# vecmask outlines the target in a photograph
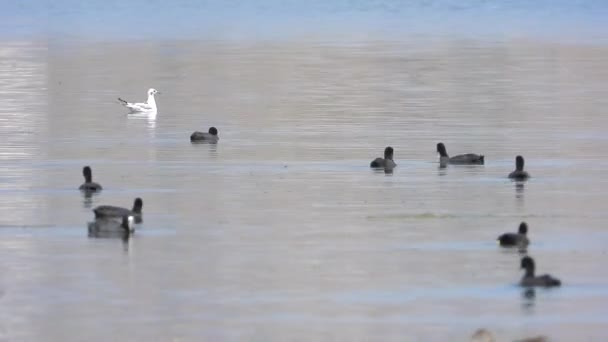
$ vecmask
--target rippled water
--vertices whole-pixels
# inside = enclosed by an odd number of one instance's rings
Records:
[[[607,161],[608,45],[482,35],[405,35],[387,40],[381,35],[365,36],[361,27],[350,40],[316,34],[277,39],[196,39],[188,38],[77,40],[37,38],[3,40],[0,44],[0,184],[0,338],[11,340],[295,340],[466,341],[477,328],[486,327],[502,341],[543,334],[557,341],[604,340],[608,334],[608,279],[603,268],[608,260],[605,204],[608,199]],[[494,239],[502,232],[515,230],[522,219],[530,223],[531,254],[541,273],[550,272],[563,280],[563,288],[537,291],[528,299],[516,284],[521,275],[518,252],[497,249]],[[130,206],[137,195],[144,199],[144,220],[131,240],[88,238],[87,230],[92,207],[102,204]],[[486,154],[486,166],[438,168],[435,144],[443,140],[450,153],[478,152]],[[127,116],[115,97],[143,101],[148,87],[159,89],[157,118]],[[92,166],[95,180],[104,185],[104,192],[87,199],[78,192],[83,164]],[[393,146],[398,167],[391,176],[367,167],[389,145]],[[506,179],[517,154],[523,154],[532,179],[520,186]],[[217,126],[221,139],[218,145],[189,144],[190,133]]]

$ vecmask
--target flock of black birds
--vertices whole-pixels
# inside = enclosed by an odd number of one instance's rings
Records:
[[[134,224],[143,222],[142,214],[143,202],[141,198],[135,198],[132,209],[106,205],[98,206],[93,209],[95,216],[95,221],[88,224],[89,235],[96,237],[114,236],[118,235],[127,239],[134,231]],[[552,287],[561,285],[561,281],[549,275],[535,275],[535,262],[530,256],[525,256],[521,259],[520,267],[526,271],[520,282],[522,287]],[[444,143],[437,143],[437,151],[440,156],[440,167],[445,167],[449,164],[462,165],[483,165],[485,161],[484,156],[471,153],[449,157]],[[519,227],[518,232],[501,234],[497,239],[501,247],[515,247],[525,252],[530,242],[527,236],[528,230],[528,223],[522,222]],[[390,146],[385,148],[384,158],[376,158],[370,164],[370,168],[383,169],[389,173],[398,165],[393,161],[394,149]],[[83,168],[84,182],[79,189],[88,195],[102,191],[102,185],[93,182],[92,171],[88,165]],[[192,143],[198,142],[217,143],[219,139],[216,127],[210,127],[207,133],[196,131],[189,137]],[[530,176],[524,169],[524,160],[523,156],[516,156],[516,169],[508,175],[508,178],[519,181],[527,180]]]
[[[549,275],[535,276],[535,264],[533,259],[529,256],[525,256],[521,259],[520,266],[525,271],[524,275],[519,284],[525,287],[548,287],[561,286],[561,281]],[[472,153],[463,154],[450,157],[444,144],[440,142],[436,145],[436,150],[440,157],[439,158],[440,167],[445,167],[449,164],[458,165],[483,165],[485,162],[485,156]],[[517,233],[506,233],[499,236],[497,240],[502,247],[516,247],[525,252],[529,242],[527,235],[528,229],[527,223],[522,222]],[[394,149],[389,146],[384,149],[384,157],[375,158],[370,164],[370,168],[382,169],[387,173],[392,173],[392,171],[397,165],[393,159],[394,153]],[[525,162],[523,157],[519,155],[515,159],[516,168],[507,177],[517,181],[526,181],[530,176],[524,169]]]
[[[99,206],[93,209],[96,220],[88,224],[89,235],[96,237],[103,237],[120,236],[127,239],[134,231],[134,223],[142,223],[142,217],[143,199],[136,198],[132,209],[129,209],[115,206],[105,205]],[[88,165],[83,168],[83,174],[85,181],[79,188],[85,195],[89,195],[100,192],[103,188],[100,184],[93,182],[92,171]]]

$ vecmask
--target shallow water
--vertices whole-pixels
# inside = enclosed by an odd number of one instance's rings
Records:
[[[608,259],[605,204],[608,196],[607,134],[608,45],[543,37],[518,37],[478,33],[385,36],[360,27],[345,41],[340,34],[305,34],[287,27],[281,38],[198,39],[178,37],[115,39],[92,23],[78,39],[39,36],[5,39],[0,45],[0,161],[0,338],[11,340],[338,340],[427,341],[466,340],[477,328],[486,327],[502,341],[543,334],[557,341],[604,340],[608,334],[608,277],[603,270]],[[563,280],[562,289],[539,290],[529,299],[516,284],[521,275],[517,251],[498,250],[494,240],[503,231],[514,231],[522,220],[529,222],[532,254],[541,273],[550,272]],[[131,240],[88,238],[86,224],[94,218],[90,208],[104,203],[130,207],[137,195],[144,199],[144,220]],[[438,168],[435,146],[442,140],[450,153],[478,152],[486,154],[486,166]],[[157,117],[128,116],[115,99],[144,100],[147,87],[159,89]],[[369,170],[368,165],[388,145],[394,146],[397,168],[391,176]],[[78,192],[83,164],[92,166],[95,180],[105,186],[102,193],[86,199]],[[522,185],[507,180],[517,154],[523,154],[532,179]],[[213,125],[220,130],[218,145],[190,144],[189,134]],[[48,23],[52,29],[67,28],[56,21]]]

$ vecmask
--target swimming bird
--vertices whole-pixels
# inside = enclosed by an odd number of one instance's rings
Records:
[[[85,179],[85,181],[79,188],[79,190],[87,192],[94,192],[101,191],[103,187],[99,184],[92,181],[92,171],[90,167],[89,166],[85,166],[84,168],[83,166],[83,175]]]
[[[485,329],[479,329],[473,334],[471,338],[471,342],[494,342],[496,341],[492,333],[489,331]]]
[[[191,142],[206,142],[215,143],[219,141],[218,130],[214,127],[210,127],[208,131],[208,133],[197,131],[193,132],[190,137]]]
[[[115,220],[110,218],[101,218],[94,221],[88,223],[88,230],[89,236],[102,238],[105,237],[115,237],[128,238],[134,231],[134,217],[129,215],[124,215],[120,221]]]
[[[485,156],[471,153],[466,154],[458,155],[451,157],[448,156],[446,148],[444,144],[440,142],[437,145],[437,151],[440,155],[440,163],[444,165],[449,163],[449,164],[472,165],[484,165],[484,157]]]
[[[525,180],[529,178],[530,177],[528,173],[524,170],[524,162],[525,164],[524,158],[520,155],[519,154],[516,158],[516,169],[512,172],[510,173],[508,177],[515,180]]]
[[[520,285],[524,287],[553,287],[561,285],[561,281],[547,274],[539,276],[535,276],[535,264],[533,258],[526,256],[521,259],[521,268],[525,269],[525,273],[523,277],[520,282]]]
[[[161,94],[156,89],[150,88],[148,91],[148,97],[146,102],[142,103],[131,103],[118,97],[118,101],[124,106],[130,110],[130,113],[155,113],[157,110],[155,99],[155,94]]]
[[[392,147],[389,146],[385,148],[384,153],[384,158],[379,158],[379,157],[375,159],[370,163],[370,167],[373,168],[380,168],[391,169],[397,166],[396,165],[396,164],[393,160],[393,155],[394,151]]]
[[[521,222],[517,233],[505,233],[499,236],[497,239],[500,245],[504,247],[510,247],[514,246],[525,247],[529,244],[529,240],[527,237],[528,226],[526,222]]]
[[[133,216],[136,223],[142,223],[142,214],[143,202],[141,198],[135,198],[133,207],[130,211],[129,209],[115,206],[104,205],[94,208],[93,210],[96,219],[103,218],[114,218],[128,216]]]

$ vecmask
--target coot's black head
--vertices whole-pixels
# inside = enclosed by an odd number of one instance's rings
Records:
[[[437,152],[443,157],[447,157],[447,151],[444,144],[440,142],[440,143],[437,144]]]
[[[85,166],[84,168],[83,166],[83,175],[85,179],[85,182],[89,183],[92,182],[92,171],[90,167],[89,166]]]
[[[518,232],[519,234],[523,234],[523,235],[527,234],[528,230],[528,226],[526,222],[521,222],[519,227]]]
[[[208,131],[208,133],[213,134],[211,135],[216,135],[218,134],[218,130],[214,127],[210,127]]]
[[[140,198],[136,198],[134,202],[133,210],[132,211],[136,213],[141,213],[141,212],[143,205],[143,200]]]
[[[384,159],[393,159],[393,155],[394,151],[392,147],[389,146],[385,148],[384,153]]]
[[[531,272],[532,273],[533,273],[535,266],[534,260],[531,257],[527,256],[526,256],[521,259],[521,268],[526,270],[527,273]]]
[[[521,171],[523,171],[524,167],[524,158],[522,156],[518,155],[516,158],[516,170]]]

